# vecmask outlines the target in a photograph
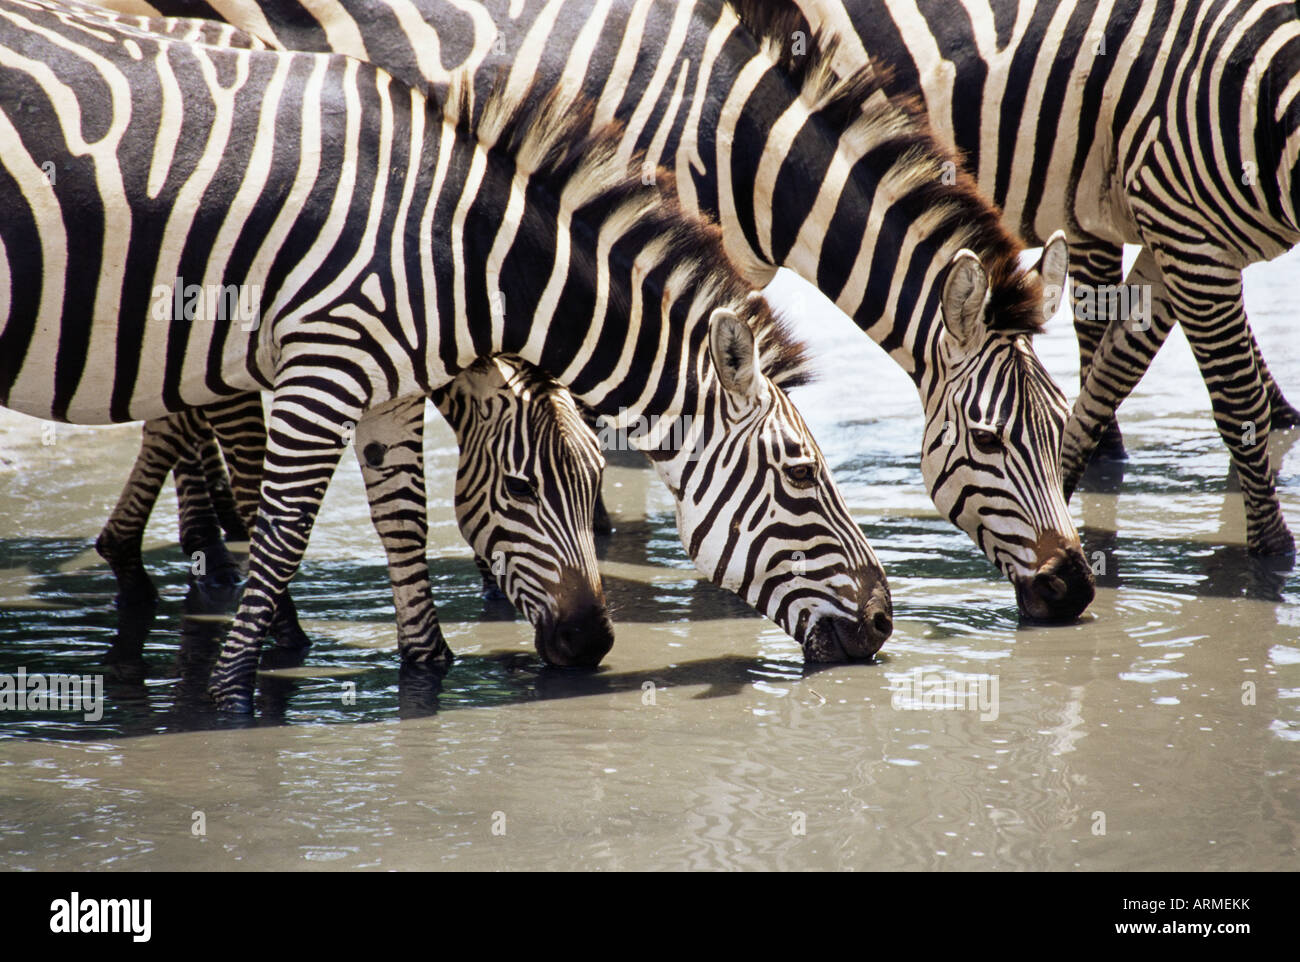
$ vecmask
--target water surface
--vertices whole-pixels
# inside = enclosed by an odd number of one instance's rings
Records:
[[[1096,602],[1076,626],[1021,628],[1011,590],[965,536],[937,517],[919,476],[920,408],[910,381],[813,291],[782,275],[771,294],[801,317],[821,360],[822,379],[794,395],[834,468],[838,483],[891,576],[897,628],[876,663],[807,669],[793,640],[726,594],[699,581],[676,540],[671,500],[649,471],[617,458],[604,488],[618,531],[601,552],[618,638],[600,671],[579,674],[542,668],[525,623],[479,599],[477,573],[450,512],[455,442],[441,422],[430,422],[431,571],[456,665],[439,687],[398,672],[390,594],[355,463],[346,459],[328,495],[293,593],[316,645],[303,668],[263,674],[257,718],[222,719],[203,702],[204,675],[224,627],[222,601],[192,593],[176,540],[174,495],[164,495],[146,538],[146,558],[164,597],[152,617],[116,611],[112,576],[91,547],[136,452],[138,427],[58,428],[52,445],[36,420],[0,411],[0,672],[103,673],[106,709],[96,722],[71,713],[0,713],[0,869],[434,868],[1293,869],[1300,867],[1300,572],[1246,555],[1242,509],[1191,353],[1177,331],[1121,414],[1132,460],[1108,477],[1095,475],[1070,505],[1090,556],[1105,559]],[[1300,401],[1300,357],[1290,316],[1300,255],[1249,271],[1246,304],[1270,366],[1294,401]],[[996,710],[944,709],[897,686],[919,673],[923,685],[997,680]],[[1077,391],[1077,353],[1067,319],[1058,316],[1035,346],[1070,397]],[[1293,432],[1271,438],[1283,504],[1292,528],[1300,528],[1300,461]],[[113,657],[143,646],[145,671]]]

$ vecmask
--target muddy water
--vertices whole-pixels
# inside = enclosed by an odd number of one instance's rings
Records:
[[[678,547],[668,495],[630,460],[610,469],[605,493],[619,528],[602,561],[619,636],[601,671],[578,674],[540,668],[525,624],[482,603],[470,554],[457,537],[449,503],[454,442],[442,424],[430,424],[434,577],[449,639],[460,659],[439,690],[399,675],[385,574],[354,464],[345,464],[330,492],[294,593],[316,645],[305,667],[263,675],[261,714],[251,721],[216,718],[202,703],[203,674],[222,630],[223,601],[188,592],[169,493],[159,505],[145,548],[164,599],[153,617],[121,617],[112,606],[113,581],[90,547],[133,457],[137,428],[59,429],[49,445],[38,421],[0,415],[0,672],[103,673],[104,717],[90,722],[77,713],[0,713],[0,868],[389,868],[1297,869],[1300,865],[1300,573],[1246,556],[1241,508],[1189,351],[1177,332],[1122,414],[1132,458],[1117,477],[1093,477],[1071,504],[1090,556],[1105,560],[1097,600],[1079,625],[1050,629],[1018,627],[1012,593],[961,534],[936,517],[918,474],[919,407],[909,381],[814,294],[782,277],[773,297],[806,313],[825,376],[797,395],[853,509],[891,574],[897,626],[878,663],[806,670],[794,642],[724,594],[700,582]],[[1300,358],[1292,316],[1298,255],[1248,273],[1247,305],[1270,365],[1294,400],[1300,402]],[[1293,434],[1272,439],[1284,506],[1293,528],[1300,529],[1300,459]],[[1078,382],[1073,336],[1060,317],[1036,347],[1071,396]],[[143,644],[146,672],[105,660]],[[953,687],[967,677],[985,685],[968,699]]]

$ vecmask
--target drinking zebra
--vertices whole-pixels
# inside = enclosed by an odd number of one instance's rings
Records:
[[[1062,472],[1069,494],[1121,404],[1142,377],[1176,320],[1183,328],[1210,394],[1215,422],[1239,473],[1246,506],[1248,547],[1260,553],[1289,553],[1295,547],[1278,502],[1266,444],[1269,430],[1300,423],[1268,371],[1244,312],[1241,271],[1251,263],[1273,258],[1300,243],[1300,95],[1300,17],[1293,2],[1160,3],[1155,0],[1104,0],[1079,5],[998,0],[965,0],[939,8],[897,0],[799,0],[810,20],[844,39],[840,64],[858,66],[870,57],[892,72],[894,90],[922,90],[933,122],[965,155],[980,184],[1027,239],[1042,239],[1057,225],[1069,224],[1082,386],[1063,438]],[[1123,243],[1144,246],[1127,280],[1120,273]],[[1131,291],[1150,304],[1117,318]]]
[[[592,536],[595,499],[604,464],[603,454],[568,392],[531,365],[500,357],[474,362],[432,398],[455,432],[459,449],[454,508],[460,530],[493,581],[535,628],[535,648],[547,663],[562,666],[597,665],[613,644]],[[188,556],[203,555],[210,574],[222,575],[233,568],[221,540],[223,511],[207,504],[209,487],[220,494],[227,483],[210,425],[197,409],[146,422],[139,456],[126,487],[97,542],[98,551],[112,564],[127,600],[148,601],[157,597],[140,561],[141,540],[152,506],[169,472],[176,471],[182,547]],[[405,425],[395,438],[365,436],[354,441],[375,525],[387,552],[398,627],[398,647],[404,663],[451,657],[440,628],[425,561],[427,526],[422,449],[406,446],[411,431]],[[255,444],[265,432],[259,394],[236,402],[222,415]],[[300,650],[310,643],[295,621],[271,631],[279,648]],[[402,415],[423,418],[422,397],[402,402]],[[225,523],[228,536],[238,537],[239,517]],[[249,471],[260,478],[260,453],[253,455]],[[255,513],[256,489],[243,501]],[[206,455],[203,466],[191,462],[195,450]],[[366,420],[367,428],[382,425],[382,418]]]
[[[844,505],[814,440],[779,384],[797,384],[807,366],[802,346],[728,267],[717,229],[683,216],[665,185],[629,174],[618,128],[596,125],[591,106],[553,94],[537,103],[504,87],[471,110],[472,90],[453,84],[441,111],[379,69],[349,58],[182,43],[145,30],[77,17],[77,7],[38,0],[0,0],[0,263],[7,297],[0,334],[0,401],[43,418],[90,423],[153,418],[264,388],[273,391],[260,496],[244,595],[212,676],[212,694],[222,708],[250,711],[258,650],[276,601],[299,564],[320,502],[353,425],[364,453],[369,421],[397,400],[434,391],[482,355],[513,354],[550,372],[589,406],[623,424],[643,418],[660,427],[639,441],[676,500],[682,543],[701,570],[785,628],[813,661],[872,656],[893,629],[887,585],[879,563]],[[257,287],[257,324],[193,323],[150,310],[150,279],[182,276]],[[39,166],[48,159],[60,172],[56,189]],[[666,440],[680,422],[682,444]]]
[[[598,484],[605,460],[563,388],[533,367],[501,358],[472,365],[432,398],[457,435],[460,457],[455,505],[459,527],[474,550],[486,585],[503,592],[536,628],[535,644],[543,659],[558,666],[595,665],[613,644],[592,542],[594,489],[599,514]],[[194,409],[145,423],[141,449],[126,486],[95,545],[114,570],[125,603],[153,602],[158,596],[142,565],[141,546],[145,526],[168,472],[176,472],[182,548],[188,556],[204,560],[208,582],[233,583],[238,572],[220,537],[246,538],[246,526],[235,509],[226,472],[206,418]],[[403,431],[386,442],[376,439],[357,449],[374,521],[387,553],[398,626],[398,648],[405,662],[419,662],[451,655],[441,633],[424,558],[427,530],[422,450],[411,444],[404,418],[420,419],[424,407],[418,397],[392,415]],[[162,29],[170,38],[265,50],[267,44],[222,24],[193,19],[172,19],[161,24],[85,7],[80,16]],[[246,452],[251,480],[259,477],[264,442],[260,396],[224,403],[222,418],[232,425],[230,443]],[[272,625],[278,648],[300,651],[311,644],[291,610]],[[255,513],[257,490],[242,492],[245,511]],[[493,431],[477,412],[492,412],[498,420]]]
[[[812,37],[793,3],[647,0],[554,0],[525,7],[503,0],[464,5],[438,4],[413,16],[375,0],[321,0],[305,8],[293,0],[263,0],[257,5],[204,9],[285,48],[340,51],[374,60],[398,78],[421,89],[444,90],[453,70],[472,69],[480,102],[500,75],[513,93],[577,88],[596,104],[596,119],[623,121],[622,158],[644,151],[647,177],[659,162],[673,171],[682,206],[718,219],[728,254],[752,285],[766,284],[783,265],[819,287],[905,370],[917,386],[925,417],[920,467],[938,511],[963,530],[1014,585],[1021,614],[1041,620],[1072,620],[1091,603],[1095,588],[1062,492],[1058,452],[1068,406],[1027,342],[1055,307],[1044,303],[1039,271],[1018,270],[1019,245],[930,132],[924,118],[876,97],[882,84],[863,69],[838,78],[830,67],[835,48]],[[941,293],[963,247],[972,250],[981,267],[963,261],[971,308],[944,315]],[[1039,266],[1047,289],[1065,284],[1065,244],[1053,243]],[[191,15],[196,6],[183,0],[153,0],[148,9]],[[142,9],[141,0],[107,0],[128,12]]]

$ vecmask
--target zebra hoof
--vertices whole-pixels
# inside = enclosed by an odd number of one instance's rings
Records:
[[[454,661],[454,654],[439,633],[435,643],[399,645],[402,668],[444,674],[448,671]]]
[[[1103,433],[1098,442],[1091,459],[1093,463],[1102,462],[1127,461],[1129,457],[1125,448],[1122,433],[1116,420],[1112,419]]]
[[[298,621],[296,610],[293,605],[287,594],[282,596],[282,606],[278,609],[268,633],[276,649],[303,654],[310,648],[312,643],[310,638],[301,627]]]
[[[148,577],[142,574],[138,578],[118,575],[119,590],[114,599],[115,606],[120,609],[146,608],[156,606],[160,600],[160,596],[157,590]]]
[[[212,592],[221,592],[238,586],[242,580],[239,566],[222,541],[217,541],[200,549],[205,561],[205,572],[195,577],[196,584],[205,590]]]
[[[442,692],[445,670],[427,668],[421,665],[404,664],[399,668],[398,685],[398,701],[399,717],[404,718],[426,717],[436,714],[440,707],[439,699]]]
[[[1249,539],[1248,551],[1251,555],[1262,556],[1294,556],[1296,551],[1294,537],[1286,527],[1282,526],[1266,535]]]
[[[154,605],[159,601],[160,596],[143,566],[139,541],[121,542],[113,538],[106,529],[98,537],[95,543],[95,550],[110,567],[118,584],[118,591],[114,603],[120,608],[130,608]]]
[[[1272,410],[1270,423],[1272,431],[1280,431],[1300,426],[1300,412],[1288,404],[1280,407],[1275,406]]]
[[[265,649],[262,654],[259,667],[263,669],[274,669],[293,668],[301,666],[305,661],[309,646],[296,647],[291,645],[282,645],[278,643]]]

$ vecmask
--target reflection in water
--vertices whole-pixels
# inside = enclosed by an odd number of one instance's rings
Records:
[[[483,599],[478,569],[457,535],[450,505],[454,442],[441,424],[430,424],[431,579],[456,662],[444,676],[400,667],[386,573],[356,471],[348,460],[330,490],[294,593],[313,646],[301,663],[261,671],[253,719],[220,717],[206,702],[206,678],[236,598],[192,585],[176,547],[172,496],[159,505],[144,556],[163,596],[155,607],[116,610],[112,577],[90,547],[135,452],[133,428],[60,429],[58,446],[42,446],[37,422],[0,415],[0,672],[103,673],[105,712],[96,723],[72,713],[0,711],[0,868],[430,868],[677,868],[1294,869],[1300,828],[1300,575],[1288,560],[1255,558],[1244,551],[1244,519],[1194,366],[1177,333],[1121,414],[1131,460],[1091,471],[1070,505],[1099,584],[1098,599],[1075,626],[1022,626],[1010,587],[930,505],[916,465],[920,428],[914,389],[847,324],[827,311],[824,328],[808,331],[822,357],[823,379],[795,394],[850,505],[891,576],[896,631],[874,664],[806,667],[796,644],[733,597],[701,581],[679,547],[671,500],[634,454],[613,455],[604,490],[617,531],[598,543],[617,642],[602,668],[582,672],[543,667],[528,627],[507,605]],[[961,709],[895,710],[890,679],[916,672],[998,679],[997,718]],[[1271,368],[1292,395],[1300,391],[1300,359],[1287,339],[1287,296],[1266,310],[1249,309]],[[1057,318],[1035,348],[1070,394],[1077,385],[1077,352],[1069,326]],[[1285,512],[1300,525],[1300,477],[1293,431],[1270,438]],[[209,837],[191,836],[190,815],[206,811]]]

